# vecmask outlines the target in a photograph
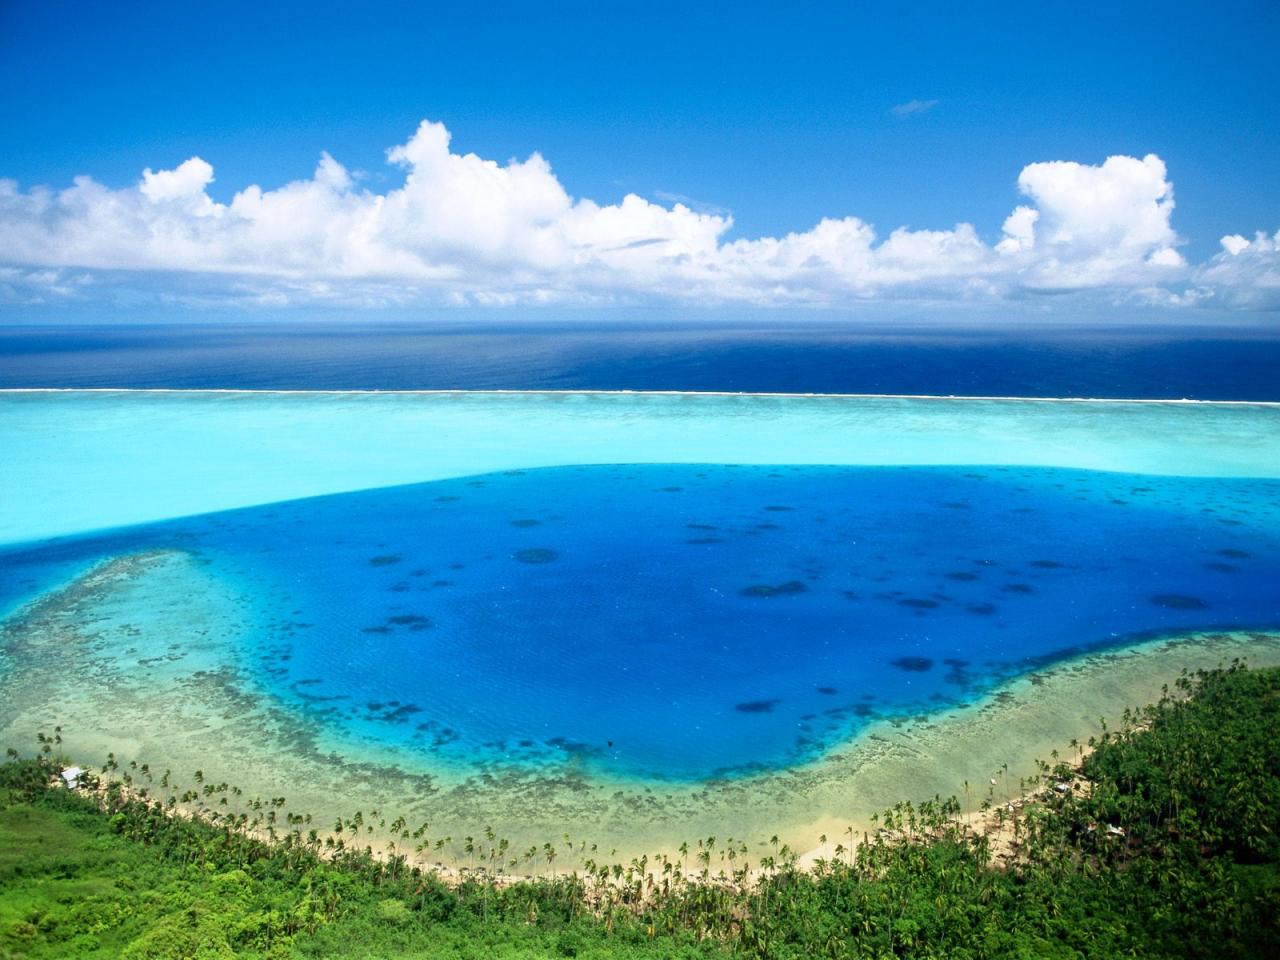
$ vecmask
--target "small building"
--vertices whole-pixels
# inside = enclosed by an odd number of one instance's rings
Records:
[[[83,769],[77,766],[74,766],[63,769],[60,775],[64,786],[68,789],[74,789],[78,788],[80,779],[85,772]]]

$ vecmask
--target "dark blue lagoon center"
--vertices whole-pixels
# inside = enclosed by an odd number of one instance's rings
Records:
[[[573,763],[600,774],[691,780],[792,764],[812,756],[867,724],[972,700],[999,679],[1137,636],[1221,628],[1275,628],[1280,617],[1280,480],[1185,478],[1042,468],[680,466],[557,467],[341,494],[219,513],[0,553],[6,591],[11,595],[49,565],[165,546],[193,553],[241,587],[250,625],[224,655],[263,692],[342,738],[392,743],[432,764],[475,768]]]

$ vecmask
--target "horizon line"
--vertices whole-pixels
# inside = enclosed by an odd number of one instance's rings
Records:
[[[670,390],[497,388],[481,389],[451,388],[423,389],[406,388],[312,389],[282,388],[202,388],[144,387],[0,387],[0,395],[27,393],[92,393],[306,395],[510,396],[648,396],[807,399],[885,399],[953,401],[1007,401],[1053,403],[1109,403],[1241,405],[1249,406],[1280,407],[1280,400],[1216,400],[1185,398],[1043,397],[1010,395],[898,394],[811,392],[725,391]]]

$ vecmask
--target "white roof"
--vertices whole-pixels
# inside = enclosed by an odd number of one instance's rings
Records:
[[[69,781],[78,779],[84,772],[84,770],[76,765],[63,770],[61,774],[62,778]]]

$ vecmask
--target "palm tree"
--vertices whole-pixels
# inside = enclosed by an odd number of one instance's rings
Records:
[[[551,874],[551,868],[556,856],[555,848],[548,842],[543,845],[544,856],[548,867],[548,873]]]

